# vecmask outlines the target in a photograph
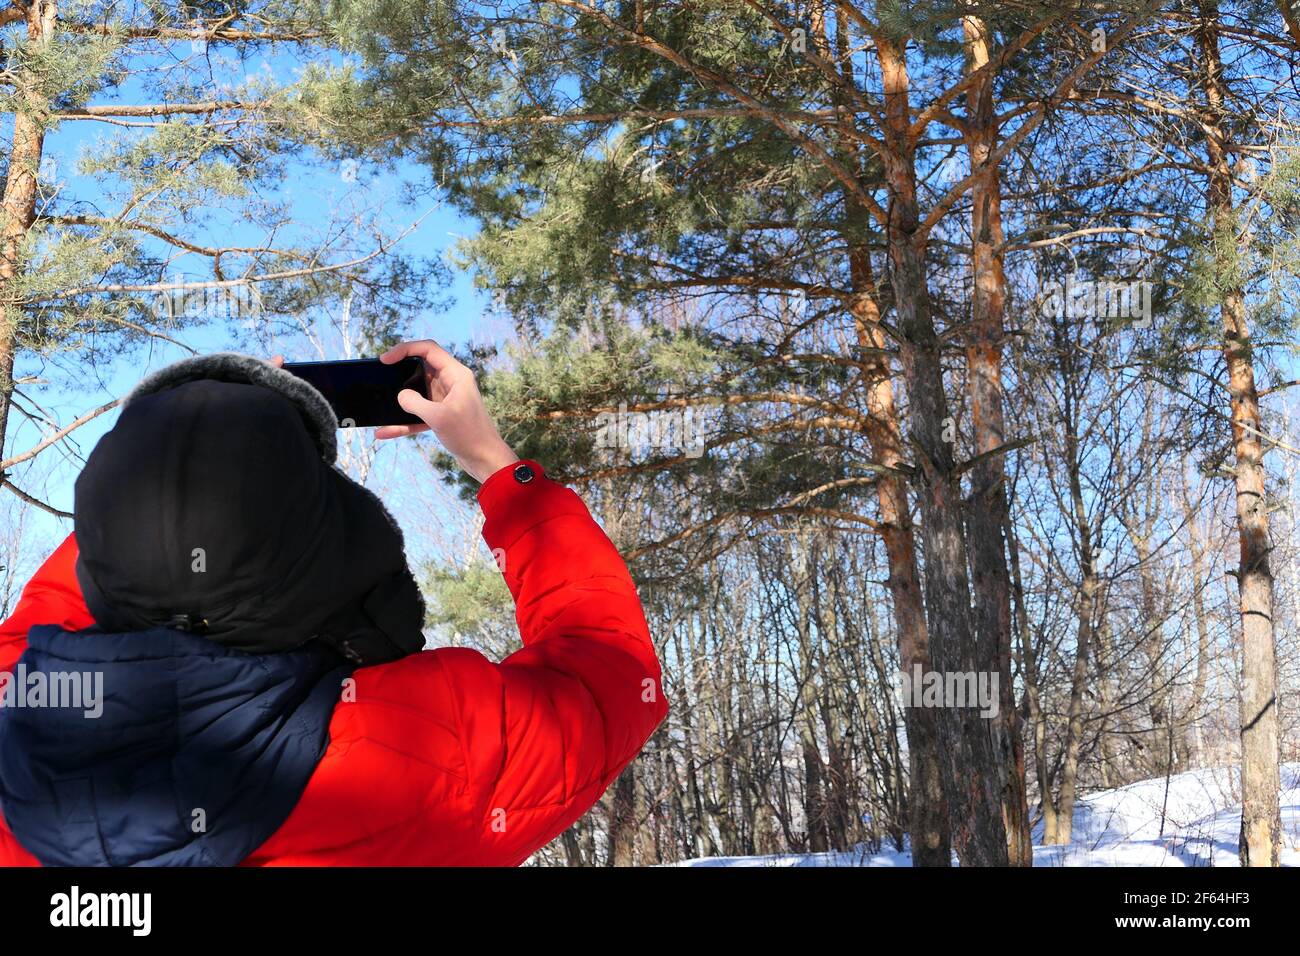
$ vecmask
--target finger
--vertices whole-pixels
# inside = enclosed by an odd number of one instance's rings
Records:
[[[417,416],[427,423],[432,425],[442,416],[444,409],[443,403],[429,400],[412,389],[402,389],[397,396],[398,405],[405,411]]]
[[[410,424],[383,426],[376,429],[374,435],[377,440],[384,440],[410,436],[430,430],[428,425],[422,423],[418,424]]]
[[[435,373],[439,373],[466,368],[457,359],[432,340],[417,340],[399,344],[380,356],[380,360],[386,364],[391,364],[411,356],[422,358]]]
[[[402,389],[397,396],[398,404],[405,411],[426,420],[425,423],[383,426],[376,430],[375,437],[380,440],[409,436],[430,430],[430,425],[426,422],[442,412],[440,403],[430,401],[412,389]]]
[[[274,355],[268,362],[275,367],[282,368],[284,364],[284,359],[283,355]]]

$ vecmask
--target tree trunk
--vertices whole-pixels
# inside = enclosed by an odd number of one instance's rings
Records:
[[[1076,648],[1067,715],[1066,738],[1060,774],[1061,781],[1056,807],[1056,824],[1053,844],[1066,845],[1072,838],[1073,811],[1077,796],[1080,753],[1084,728],[1083,716],[1084,694],[1087,684],[1089,655],[1092,649],[1098,610],[1099,581],[1094,558],[1095,552],[1094,533],[1083,492],[1081,474],[1083,465],[1078,434],[1079,425],[1073,403],[1065,407],[1065,454],[1077,557],[1081,579],[1077,600]]]
[[[1223,353],[1227,369],[1235,463],[1236,512],[1240,546],[1240,564],[1237,572],[1242,632],[1242,668],[1240,693],[1242,817],[1238,854],[1244,866],[1278,866],[1280,853],[1280,767],[1275,638],[1273,626],[1273,578],[1269,561],[1269,524],[1266,500],[1261,418],[1243,290],[1229,289],[1220,307],[1224,338]],[[1204,125],[1209,163],[1208,204],[1215,239],[1235,240],[1236,226],[1228,143],[1229,131],[1223,115],[1226,96],[1219,51],[1217,1],[1205,0],[1200,4],[1201,22],[1198,32],[1206,100]]]
[[[898,474],[882,473],[876,483],[883,541],[889,566],[888,586],[894,611],[900,666],[910,676],[916,667],[931,671],[929,640],[916,553],[915,531],[911,521],[906,484]],[[881,327],[868,249],[858,246],[851,254],[851,279],[855,295],[854,316],[866,381],[868,418],[865,429],[874,459],[889,468],[898,468],[906,462],[888,358],[882,353],[887,341]],[[909,792],[908,826],[914,866],[951,866],[951,848],[947,806],[943,790],[937,714],[931,709],[911,706],[910,701],[904,704],[904,721],[908,740]]]
[[[635,862],[635,842],[637,831],[637,824],[635,808],[635,777],[633,764],[625,769],[617,778],[613,788],[609,833],[610,851],[608,861],[609,866],[621,867],[632,866]]]
[[[1165,671],[1165,647],[1158,596],[1159,584],[1152,542],[1155,532],[1155,524],[1149,511],[1141,516],[1130,516],[1126,521],[1128,535],[1137,559],[1140,587],[1140,618],[1145,629],[1141,642],[1146,664],[1148,690],[1145,701],[1145,710],[1151,724],[1145,735],[1145,747],[1149,760],[1147,775],[1151,777],[1166,777],[1170,771],[1167,761],[1169,729],[1166,725],[1169,717],[1168,693],[1169,685]]]
[[[1027,610],[1025,604],[1024,589],[1014,529],[1008,512],[1004,532],[1006,537],[1015,597],[1017,631],[1020,641],[1021,668],[1026,692],[1026,702],[1034,738],[1035,773],[1040,795],[1040,808],[1044,825],[1044,842],[1049,845],[1056,842],[1057,818],[1054,796],[1054,777],[1047,757],[1046,742],[1048,725],[1047,716],[1043,708],[1038,661],[1029,627]]]
[[[4,300],[0,314],[0,452],[7,438],[21,307],[12,302],[10,290],[21,269],[20,255],[23,243],[35,219],[38,177],[42,156],[47,104],[38,91],[37,84],[19,84],[22,104],[15,114],[5,190],[1,201],[3,220],[0,224],[0,299]],[[25,13],[27,40],[36,45],[46,44],[54,32],[58,4],[52,0],[32,0]]]
[[[882,156],[891,199],[887,236],[903,369],[908,392],[910,436],[916,452],[916,475],[926,559],[925,592],[933,663],[939,672],[980,674],[996,671],[996,661],[981,660],[971,619],[971,601],[960,485],[954,453],[944,436],[951,425],[945,391],[941,345],[932,316],[925,269],[926,245],[920,226],[914,155],[916,141],[910,128],[909,81],[902,52],[888,40],[876,38],[885,99],[889,146]],[[976,706],[941,708],[941,752],[945,765],[944,779],[954,842],[963,865],[1006,866],[1008,861],[1006,832],[1002,817],[1001,786],[1003,778],[991,728]]]
[[[853,228],[848,238],[852,308],[868,413],[864,429],[873,459],[890,469],[901,469],[907,461],[889,362],[869,248],[861,240],[870,224],[865,209],[846,194],[847,219]],[[931,671],[929,638],[906,481],[899,471],[880,473],[876,485],[881,530],[889,568],[888,587],[893,608],[900,668],[909,676],[915,667]],[[947,801],[943,790],[937,713],[904,702],[904,723],[908,745],[907,825],[914,867],[949,867],[952,861],[951,840]],[[865,180],[873,159],[864,155],[853,130],[850,108],[843,107],[845,130],[840,147],[853,155],[855,167]],[[841,65],[852,85],[852,62],[848,53],[848,26],[839,8],[836,36]]]
[[[801,531],[791,544],[801,559],[792,573],[796,603],[800,694],[796,719],[799,731],[804,769],[805,799],[805,828],[808,836],[807,851],[820,854],[828,849],[827,830],[828,820],[825,775],[825,768],[816,736],[818,701],[818,671],[812,645],[812,624],[815,611],[809,582],[816,573],[816,557],[807,534]]]
[[[1190,492],[1184,481],[1184,519],[1189,531],[1189,546],[1192,576],[1192,609],[1197,635],[1197,660],[1193,689],[1183,730],[1182,748],[1188,766],[1200,766],[1204,758],[1201,725],[1201,713],[1208,687],[1210,658],[1212,650],[1209,620],[1205,606],[1204,590],[1209,582],[1205,567],[1205,545]]]
[[[843,633],[836,611],[838,600],[836,570],[832,561],[828,580],[830,599],[823,602],[820,576],[813,578],[813,598],[816,618],[820,633],[827,636],[828,640],[819,641],[817,651],[819,669],[823,675],[818,703],[822,729],[827,748],[827,799],[829,844],[832,850],[846,851],[852,848],[851,835],[859,830],[854,824],[856,801],[854,782],[850,767],[852,732],[845,727],[842,718],[845,708],[841,706],[838,693],[850,686],[837,648],[827,646],[840,637],[852,637],[851,632]]]
[[[1071,841],[1073,812],[1076,802],[1081,744],[1084,730],[1083,717],[1083,700],[1088,671],[1088,657],[1092,643],[1098,587],[1097,577],[1089,561],[1084,571],[1080,590],[1076,642],[1076,650],[1067,715],[1065,751],[1060,772],[1061,781],[1057,803],[1054,838],[1045,843],[1064,845]]]
[[[992,727],[1000,753],[1001,797],[1011,866],[1032,866],[1032,845],[1025,787],[1024,751],[1011,664],[1011,615],[1010,584],[1003,533],[1009,514],[1003,454],[997,451],[1007,444],[1003,391],[1004,311],[1008,292],[1002,252],[1004,240],[998,163],[989,163],[999,133],[993,105],[993,75],[988,73],[968,90],[968,124],[966,139],[972,173],[988,165],[986,172],[973,182],[971,223],[973,288],[971,327],[967,348],[967,383],[976,455],[984,456],[971,468],[971,489],[967,520],[980,659],[998,663],[1000,706]],[[963,17],[968,74],[984,68],[989,62],[988,30],[980,17]]]

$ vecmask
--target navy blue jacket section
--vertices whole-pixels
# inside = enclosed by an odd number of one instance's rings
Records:
[[[237,865],[270,836],[290,814],[327,746],[329,721],[350,670],[334,652],[315,644],[282,653],[254,654],[222,647],[198,635],[165,628],[123,633],[67,632],[53,625],[32,628],[28,647],[13,674],[11,701],[27,706],[0,706],[0,809],[12,834],[46,866]],[[30,692],[41,684],[41,673],[48,688],[59,688],[59,698],[33,707]],[[79,702],[70,695],[76,680],[87,693]],[[94,701],[96,680],[102,692]],[[23,676],[26,692],[15,683]]]

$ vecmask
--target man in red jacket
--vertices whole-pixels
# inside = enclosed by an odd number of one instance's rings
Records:
[[[226,354],[179,362],[137,386],[77,481],[75,529],[26,586],[15,612],[0,627],[0,865],[517,865],[576,821],[629,763],[667,714],[659,664],[627,567],[574,493],[550,481],[538,463],[518,460],[490,421],[471,372],[432,342],[411,342],[387,352],[384,362],[419,356],[428,370],[428,396],[405,390],[398,401],[426,424],[381,428],[384,440],[431,430],[480,486],[484,539],[497,558],[514,601],[523,648],[498,664],[467,648],[420,649],[423,608],[402,554],[400,534],[379,502],[334,466],[336,421],[320,393],[272,365]],[[64,700],[53,689],[86,689]]]

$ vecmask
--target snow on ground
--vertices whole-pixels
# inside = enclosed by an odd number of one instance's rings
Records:
[[[1034,866],[1128,866],[1161,867],[1236,866],[1240,811],[1237,768],[1218,768],[1180,773],[1169,780],[1167,799],[1165,778],[1146,780],[1116,789],[1097,792],[1081,798],[1075,808],[1072,844],[1064,846],[1043,846],[1041,825],[1035,829]],[[879,854],[866,851],[750,857],[714,857],[683,861],[682,866],[811,867],[844,866],[909,867],[911,853],[886,847]],[[1300,866],[1300,763],[1283,765],[1281,795],[1283,842],[1281,861],[1284,866]]]

